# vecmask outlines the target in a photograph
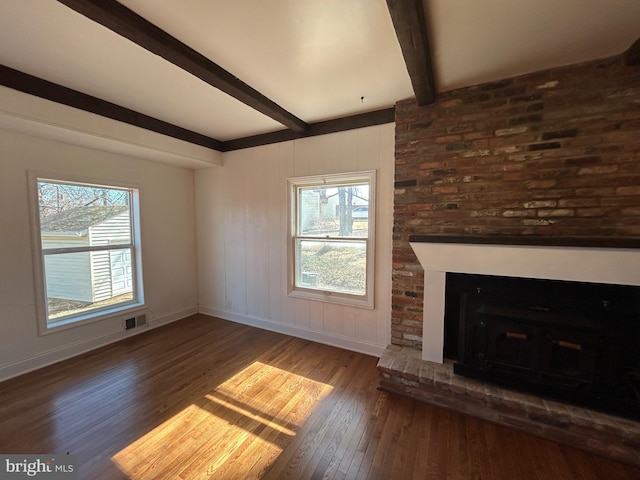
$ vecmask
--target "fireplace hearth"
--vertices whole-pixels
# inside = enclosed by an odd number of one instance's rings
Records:
[[[610,383],[613,389],[626,390],[625,398],[638,398],[637,367],[640,361],[640,239],[573,238],[520,236],[516,237],[495,237],[410,235],[410,244],[423,269],[423,298],[418,302],[423,308],[421,346],[389,344],[378,364],[381,389],[410,396],[438,406],[475,416],[599,454],[640,465],[640,423],[637,417],[637,403],[630,399],[632,414],[610,414],[597,409],[550,398],[545,394],[525,392],[522,379],[514,381],[512,387],[498,385],[495,381],[454,374],[449,345],[455,344],[453,357],[457,359],[457,330],[452,338],[450,325],[445,336],[445,312],[450,315],[451,307],[446,305],[447,274],[459,274],[561,281],[564,286],[578,283],[609,287],[618,292],[636,292],[632,297],[605,295],[606,307],[622,313],[627,330],[618,340],[623,346],[615,359],[634,368],[616,370],[626,381]],[[590,366],[587,340],[583,338],[560,338],[551,336],[550,346],[557,354],[550,366],[571,375],[558,383],[562,386],[581,384],[600,385],[599,368]],[[562,326],[577,327],[578,333],[601,331],[597,325],[600,316],[591,317],[592,309],[604,307],[602,300],[588,289],[577,295],[563,293],[560,311],[564,316],[568,306],[579,309],[567,314],[568,319],[558,322]],[[540,330],[544,320],[555,319],[544,302],[520,302],[499,306],[501,315],[496,315],[494,302],[479,303],[475,313],[517,323],[534,319],[534,327]],[[518,363],[527,365],[513,345],[522,340],[518,331],[503,329],[503,338],[495,342],[494,353],[510,367],[519,372]],[[526,289],[497,296],[508,301],[518,300]],[[605,347],[611,338],[599,338],[596,348]],[[515,308],[519,311],[514,315],[504,315],[504,308]],[[556,295],[553,288],[544,295]],[[620,306],[630,301],[630,309]],[[472,284],[468,291],[478,293]],[[577,368],[582,362],[590,368]],[[589,315],[581,319],[581,312]],[[459,320],[454,328],[459,331]]]
[[[454,373],[582,405],[635,419],[640,419],[640,298],[640,288],[632,286],[588,283],[469,274],[446,273],[444,355],[455,360]]]

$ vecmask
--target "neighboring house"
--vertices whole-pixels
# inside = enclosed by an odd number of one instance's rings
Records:
[[[103,251],[81,252],[59,255],[50,255],[46,257],[46,279],[48,297],[91,303],[102,301],[132,291],[131,274],[131,261],[129,250]],[[42,242],[43,249],[66,247],[80,247],[106,245],[119,242],[128,243],[130,236],[130,226],[128,206],[90,206],[73,208],[60,213],[48,216],[41,220]]]

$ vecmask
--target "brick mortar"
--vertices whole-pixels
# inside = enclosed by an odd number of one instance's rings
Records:
[[[420,266],[408,242],[409,235],[447,234],[452,235],[527,235],[575,237],[639,238],[640,231],[640,68],[625,66],[619,57],[553,69],[439,94],[435,104],[419,107],[412,98],[396,104],[395,177],[394,207],[391,339],[394,344],[421,348],[424,277]]]

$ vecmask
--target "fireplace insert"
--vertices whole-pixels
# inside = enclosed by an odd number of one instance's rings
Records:
[[[447,273],[446,282],[445,333],[445,356],[456,360],[454,367],[455,373],[550,397],[633,418],[640,419],[640,287],[479,275]]]

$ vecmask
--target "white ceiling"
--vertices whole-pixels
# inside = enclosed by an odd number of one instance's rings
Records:
[[[430,36],[437,90],[445,91],[550,68],[604,58],[623,53],[640,35],[640,0],[423,0]]]
[[[123,4],[225,69],[297,117],[310,123],[386,108],[414,94],[385,0],[120,0]],[[223,141],[284,129],[282,125],[135,44],[53,0],[0,0],[0,64],[50,81]],[[437,92],[557,66],[621,54],[640,36],[640,0],[424,0]]]

